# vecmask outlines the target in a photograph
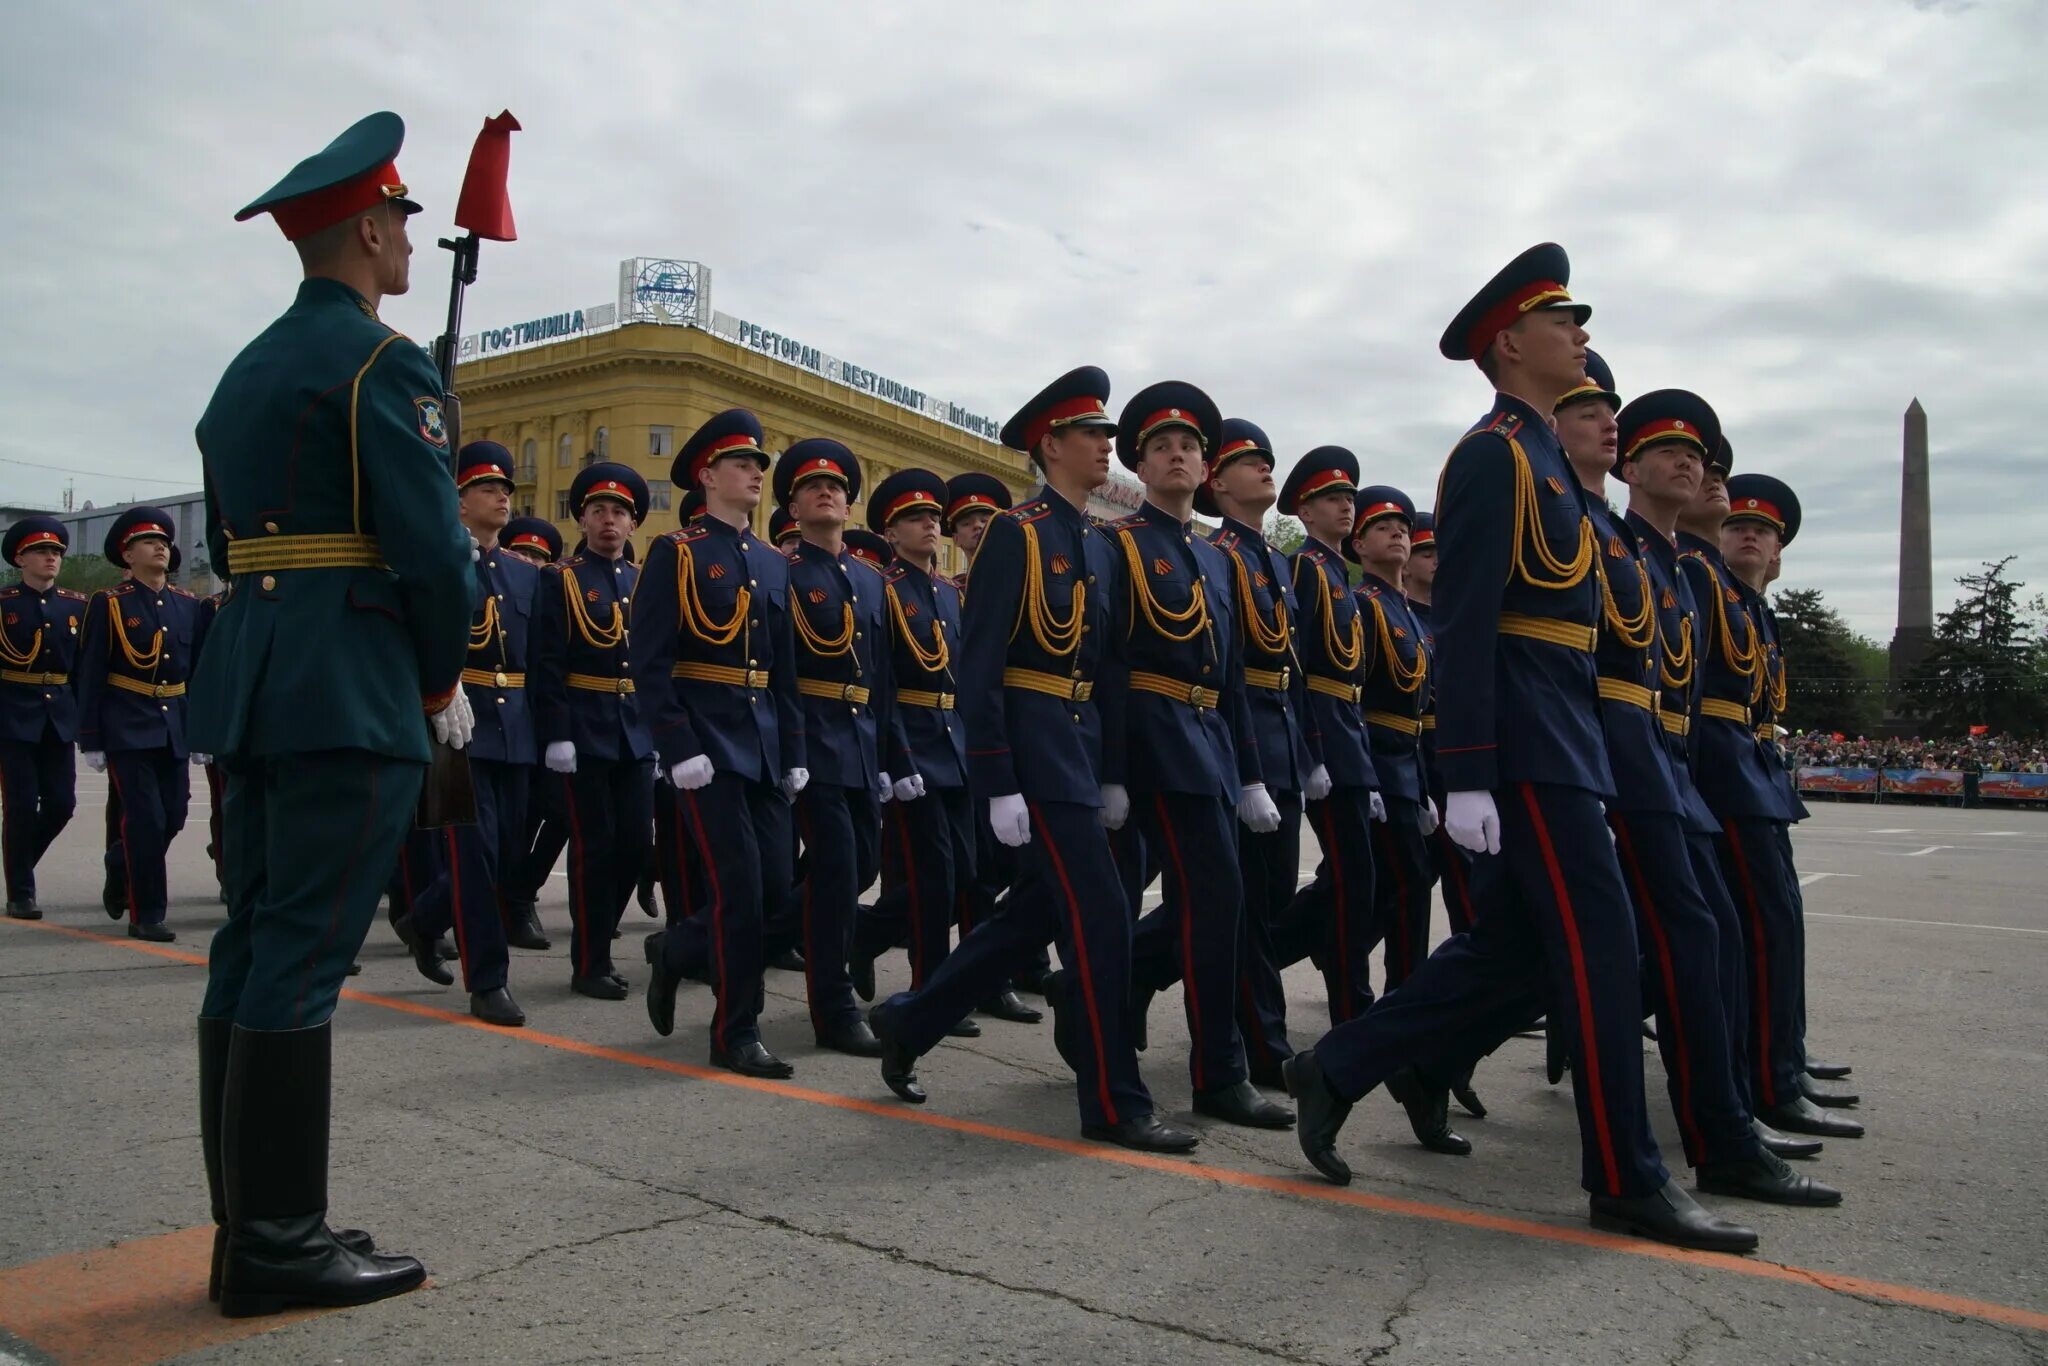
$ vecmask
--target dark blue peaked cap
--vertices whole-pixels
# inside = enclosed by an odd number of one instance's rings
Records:
[[[1524,251],[1493,277],[1459,312],[1440,337],[1440,353],[1449,360],[1475,360],[1491,346],[1496,336],[1529,312],[1560,308],[1572,308],[1576,321],[1582,325],[1590,315],[1590,306],[1574,302],[1566,290],[1570,272],[1569,258],[1562,247],[1554,243],[1543,243]]]
[[[1206,462],[1220,447],[1222,419],[1216,404],[1199,388],[1183,381],[1164,381],[1144,387],[1125,404],[1117,424],[1116,455],[1124,467],[1136,470],[1144,443],[1153,433],[1181,426],[1195,433],[1204,448]]]
[[[1004,446],[1030,454],[1035,450],[1039,440],[1050,431],[1074,425],[1114,427],[1105,407],[1111,388],[1108,374],[1097,366],[1082,366],[1070,371],[1044,388],[1004,424],[999,435]]]
[[[1599,354],[1588,347],[1586,351],[1585,369],[1586,374],[1579,384],[1558,398],[1553,411],[1561,409],[1568,404],[1595,397],[1602,399],[1617,413],[1622,405],[1610,368]]]
[[[1762,522],[1778,530],[1781,546],[1788,546],[1796,536],[1801,523],[1801,507],[1797,496],[1789,486],[1775,477],[1754,473],[1731,477],[1726,483],[1730,510],[1724,524],[1752,520]]]

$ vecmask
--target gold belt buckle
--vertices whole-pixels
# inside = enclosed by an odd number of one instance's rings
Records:
[[[1197,685],[1190,687],[1189,704],[1197,708],[1213,708],[1216,704],[1218,694],[1213,690]]]
[[[501,689],[508,687],[509,683],[507,672],[500,670],[494,674],[494,682],[495,686]]]
[[[1288,691],[1291,681],[1291,666],[1285,666],[1279,671],[1280,679],[1280,691]]]
[[[168,695],[166,685],[160,682],[153,685],[152,696],[157,699],[162,699]]]
[[[745,671],[745,679],[744,686],[754,689],[766,688],[767,684],[767,671],[750,669]]]
[[[615,686],[615,693],[618,695],[623,695],[629,691],[631,684],[631,680],[623,677],[616,681]]]
[[[851,683],[842,684],[841,695],[841,700],[852,704],[856,699],[856,689],[858,685]]]

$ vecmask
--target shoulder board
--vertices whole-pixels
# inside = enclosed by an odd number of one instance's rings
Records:
[[[676,544],[683,544],[702,539],[709,534],[709,528],[693,523],[669,533],[666,538]]]
[[[171,592],[176,595],[191,600],[198,601],[197,596],[179,586],[171,585]]]
[[[901,580],[906,571],[904,565],[892,563],[881,571],[882,577],[886,583],[893,584]]]
[[[585,555],[576,554],[559,561],[555,567],[566,568],[578,566],[585,562]]]
[[[1360,584],[1357,591],[1362,598],[1370,600],[1379,598],[1382,590],[1377,585]]]
[[[1040,499],[1016,505],[998,515],[1021,524],[1035,521],[1045,516],[1050,510],[1049,505]]]
[[[1221,550],[1232,551],[1240,544],[1240,539],[1237,533],[1223,528],[1218,528],[1207,537],[1211,543]]]
[[[1495,415],[1486,428],[1488,432],[1502,437],[1511,439],[1517,435],[1523,423],[1521,418],[1513,414],[1504,411]]]
[[[105,591],[111,595],[125,594],[135,591],[136,585],[133,580],[126,580]]]
[[[1311,563],[1320,566],[1327,560],[1326,552],[1317,547],[1307,545],[1298,552],[1299,556]]]
[[[59,596],[76,601],[88,601],[88,595],[82,591],[66,588],[59,588],[57,591]]]
[[[777,553],[789,563],[793,565],[799,563],[799,554],[793,549],[777,549]]]
[[[17,584],[0,588],[0,598],[9,598],[17,596],[26,591],[22,585]]]
[[[1098,520],[1097,524],[1104,530],[1120,530],[1132,528],[1143,524],[1146,520],[1141,514],[1134,513],[1105,521]]]

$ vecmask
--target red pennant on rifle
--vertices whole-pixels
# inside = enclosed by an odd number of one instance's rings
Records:
[[[457,226],[485,240],[516,241],[516,231],[507,188],[511,134],[522,127],[508,111],[486,120],[473,147],[456,208],[455,219]]]

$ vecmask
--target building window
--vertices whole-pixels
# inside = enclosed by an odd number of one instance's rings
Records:
[[[537,441],[529,437],[522,445],[518,469],[519,482],[532,482],[536,479],[537,465]]]
[[[673,437],[674,433],[673,427],[668,425],[655,425],[649,427],[649,456],[667,458],[672,457],[674,449]]]
[[[605,460],[609,458],[608,445],[608,429],[602,425],[595,429],[593,452],[596,460]]]
[[[557,491],[556,498],[555,520],[560,521],[570,520],[571,516],[570,507],[570,496],[567,490]]]
[[[569,468],[572,464],[574,458],[572,437],[565,433],[560,436],[557,446],[557,468]]]
[[[521,515],[531,517],[534,512],[534,504],[529,500],[522,505]]]
[[[672,483],[667,480],[648,480],[650,510],[668,511],[671,507]]]

